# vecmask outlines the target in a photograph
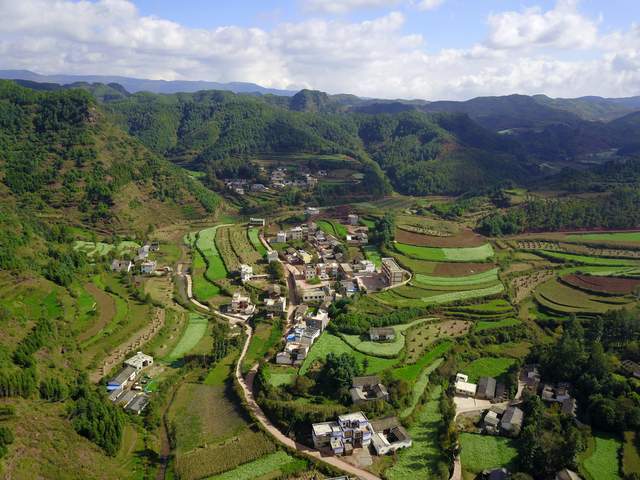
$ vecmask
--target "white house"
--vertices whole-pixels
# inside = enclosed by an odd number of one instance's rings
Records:
[[[157,262],[155,261],[146,261],[141,264],[141,273],[145,274],[149,274],[154,272],[155,271],[157,266]]]
[[[315,216],[320,214],[320,212],[319,208],[315,207],[307,207],[305,210],[305,215],[311,216]]]
[[[147,355],[140,351],[138,351],[135,355],[124,361],[125,366],[130,366],[134,368],[138,371],[153,364],[153,356]]]
[[[276,236],[275,242],[278,243],[286,243],[287,241],[287,233],[283,231],[279,231]]]
[[[455,389],[456,394],[472,397],[476,395],[477,385],[472,383],[468,382],[468,376],[459,372],[456,376]]]
[[[275,250],[270,250],[272,251],[268,251],[266,255],[268,263],[271,263],[275,261],[278,261],[279,255],[278,257],[278,252]]]
[[[243,283],[245,283],[253,278],[253,270],[252,266],[244,264],[239,265],[239,271],[242,284]]]
[[[353,226],[358,225],[359,219],[358,215],[354,214],[349,214],[348,217],[348,223]]]

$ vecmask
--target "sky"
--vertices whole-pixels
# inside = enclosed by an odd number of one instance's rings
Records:
[[[0,69],[26,69],[45,74],[100,74],[171,80],[245,81],[268,87],[295,90],[305,88],[379,98],[419,98],[429,100],[461,100],[478,96],[541,93],[556,97],[592,95],[615,97],[640,95],[640,0],[191,0],[0,0]]]

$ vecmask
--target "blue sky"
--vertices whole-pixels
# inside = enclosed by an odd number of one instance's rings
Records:
[[[0,2],[0,68],[25,68],[44,73],[113,74],[149,78],[252,82],[275,88],[313,88],[331,92],[390,98],[461,99],[477,96],[518,93],[570,97],[585,95],[621,96],[640,95],[640,26],[632,22],[640,17],[640,0],[271,0],[249,1],[207,0],[24,0]]]

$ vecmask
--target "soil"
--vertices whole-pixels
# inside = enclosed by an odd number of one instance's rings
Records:
[[[396,241],[412,245],[432,247],[451,248],[478,247],[486,243],[486,239],[470,230],[464,230],[457,234],[449,236],[441,236],[420,234],[397,228],[395,236]]]

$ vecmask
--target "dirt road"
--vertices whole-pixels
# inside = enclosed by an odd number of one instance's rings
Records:
[[[286,436],[275,427],[266,416],[254,398],[253,391],[253,383],[257,370],[257,364],[251,369],[246,378],[243,378],[241,367],[250,343],[252,332],[250,325],[244,324],[247,335],[240,357],[237,363],[235,375],[242,389],[244,397],[249,409],[266,430],[280,443],[347,473],[355,476],[363,480],[381,480],[377,476],[365,470],[360,469],[341,460],[337,457],[324,457],[317,451],[297,442]]]

